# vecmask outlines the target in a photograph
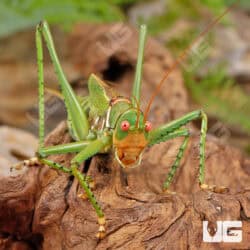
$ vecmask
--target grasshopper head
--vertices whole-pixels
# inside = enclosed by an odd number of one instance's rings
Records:
[[[121,115],[118,121],[113,134],[113,143],[115,152],[115,156],[118,161],[122,167],[127,168],[132,168],[137,166],[140,164],[143,151],[148,144],[147,137],[148,133],[151,128],[151,124],[147,121],[145,124],[143,114],[135,109],[130,109]]]

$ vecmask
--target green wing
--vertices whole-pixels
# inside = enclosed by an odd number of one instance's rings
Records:
[[[87,102],[88,100],[88,105],[90,109],[90,116],[91,118],[99,116],[103,116],[106,112],[109,106],[110,100],[106,93],[105,88],[108,87],[104,82],[95,75],[93,74],[91,74],[88,81],[89,95]]]

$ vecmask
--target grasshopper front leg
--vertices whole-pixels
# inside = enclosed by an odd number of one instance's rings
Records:
[[[165,192],[168,192],[168,189],[170,185],[172,182],[174,176],[176,172],[178,167],[179,167],[181,159],[182,159],[185,149],[186,149],[189,137],[190,136],[188,131],[189,130],[185,129],[183,130],[182,130],[175,132],[170,135],[172,137],[170,138],[175,138],[181,136],[185,137],[184,138],[183,142],[180,147],[175,160],[167,176],[163,185],[163,188]]]
[[[221,193],[226,191],[227,189],[223,187],[210,186],[204,183],[205,177],[205,144],[207,129],[207,117],[205,113],[201,110],[190,112],[190,113],[182,117],[160,127],[153,130],[149,133],[149,146],[177,137],[181,136],[185,137],[184,141],[180,148],[176,159],[164,184],[164,189],[168,188],[170,184],[178,166],[183,155],[183,152],[187,145],[187,141],[188,135],[186,130],[182,131],[176,131],[190,122],[197,119],[201,119],[201,130],[199,146],[199,184],[202,189],[206,189],[217,192]]]

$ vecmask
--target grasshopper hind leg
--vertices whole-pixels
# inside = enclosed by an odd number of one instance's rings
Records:
[[[48,24],[44,21],[37,26],[36,33],[37,60],[38,68],[39,97],[39,147],[42,148],[44,143],[44,113],[45,109],[44,104],[44,79],[43,72],[44,74],[43,65],[43,49],[42,38],[43,38],[47,46],[54,69],[58,79],[59,84],[65,104],[67,112],[68,117],[68,121],[73,131],[74,137],[79,141],[86,139],[89,129],[89,123],[86,115],[82,108],[79,100],[68,81],[67,80],[60,63],[57,55],[52,37],[49,28]]]

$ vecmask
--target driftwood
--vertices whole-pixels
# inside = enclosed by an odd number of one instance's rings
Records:
[[[126,173],[113,160],[113,155],[98,155],[92,158],[90,162],[83,164],[82,169],[94,178],[96,185],[94,193],[104,210],[107,221],[107,236],[99,242],[95,237],[98,227],[95,212],[88,201],[78,198],[78,194],[83,193],[76,180],[66,174],[52,170],[45,166],[24,167],[23,170],[11,172],[6,177],[6,169],[11,166],[0,166],[0,249],[82,249],[210,249],[250,249],[250,161],[238,150],[222,143],[215,137],[208,135],[206,150],[206,183],[211,184],[222,185],[230,188],[229,193],[222,194],[200,191],[197,180],[198,168],[198,150],[199,132],[194,125],[189,127],[193,134],[181,165],[178,170],[171,188],[176,194],[162,194],[162,184],[174,158],[181,141],[177,139],[152,147],[145,152],[141,166]],[[127,26],[118,24],[104,26],[78,25],[69,39],[69,46],[72,50],[69,59],[84,77],[91,72],[98,73],[107,80],[117,82],[115,87],[121,93],[129,97],[136,59],[137,33]],[[187,94],[179,71],[175,70],[164,86],[155,103],[151,112],[150,119],[155,126],[171,120],[180,116],[189,110]],[[173,61],[169,53],[154,40],[149,39],[146,50],[143,79],[143,108],[163,73]],[[205,243],[202,239],[202,220],[210,220],[210,230],[215,230],[214,223],[218,220],[242,220],[243,239],[241,243]],[[64,122],[46,137],[46,145],[54,145],[71,141]],[[52,159],[67,166],[73,155],[50,156]],[[5,174],[1,175],[3,168]]]

